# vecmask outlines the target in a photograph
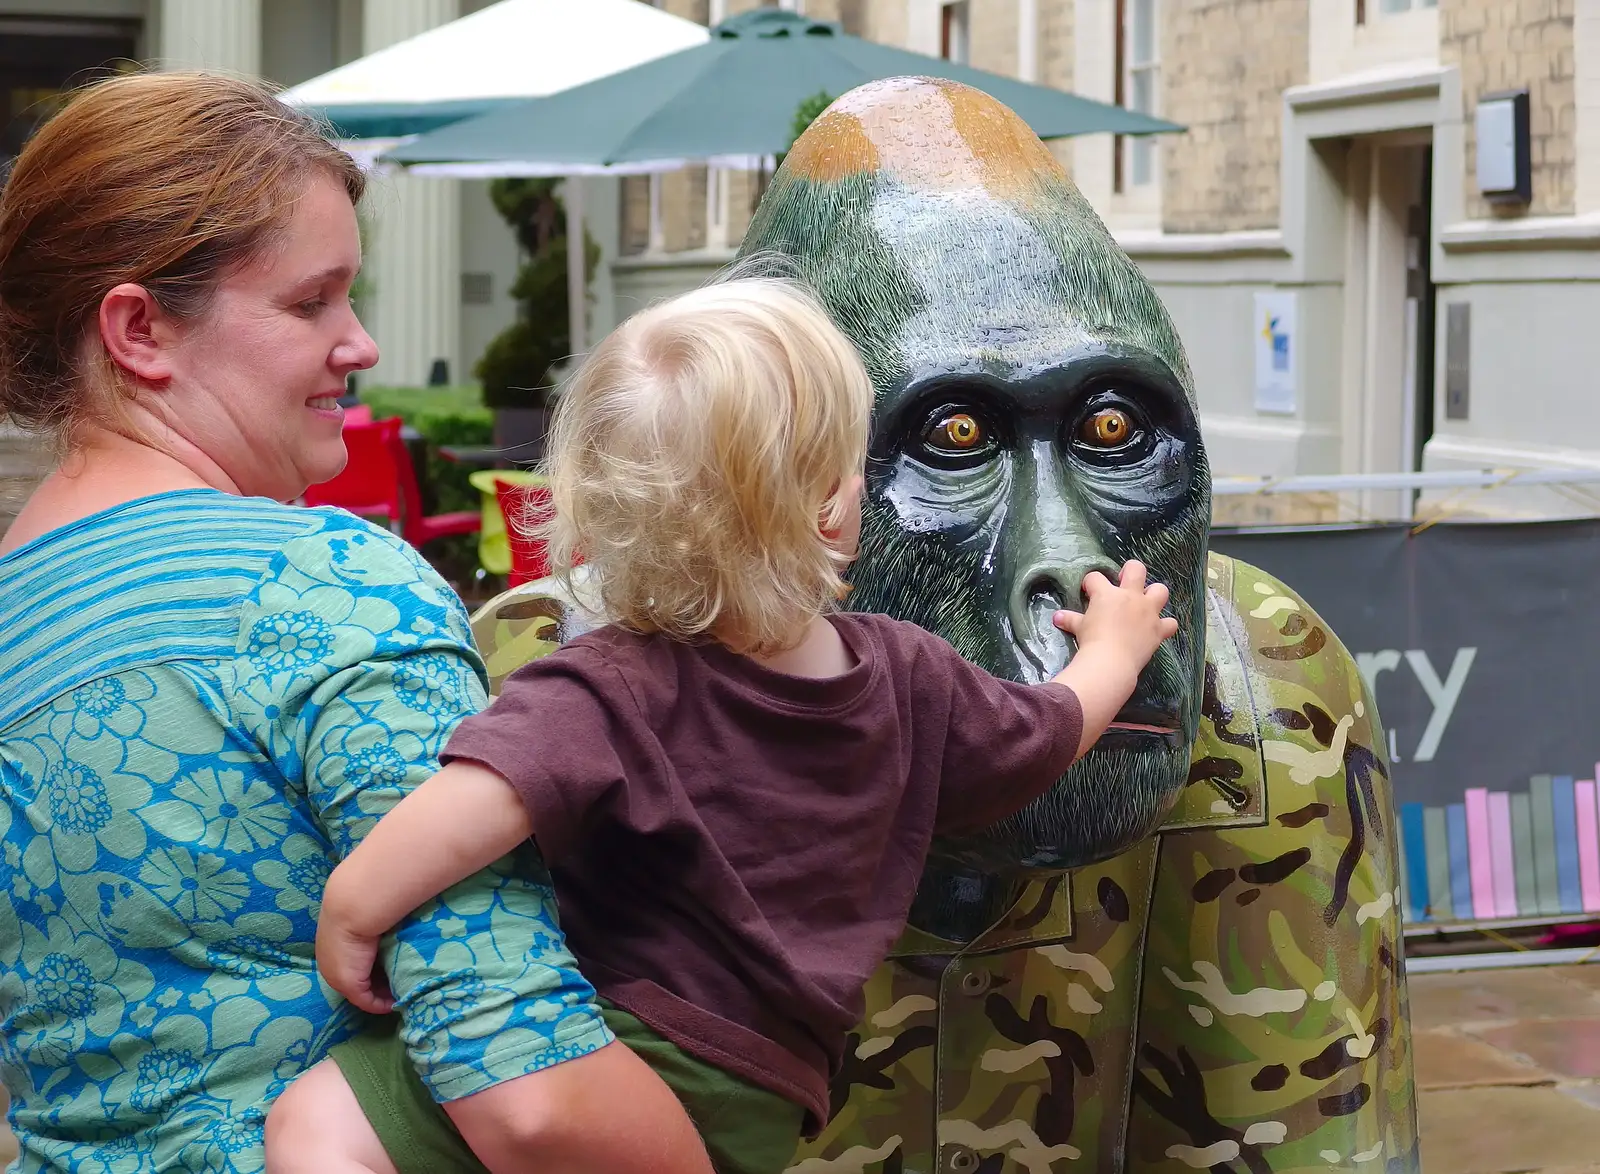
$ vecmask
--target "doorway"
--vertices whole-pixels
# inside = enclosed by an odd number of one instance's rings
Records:
[[[1423,451],[1433,432],[1435,305],[1431,268],[1432,145],[1425,131],[1417,135],[1385,135],[1351,141],[1345,175],[1347,243],[1344,296],[1344,372],[1341,415],[1342,471],[1350,473],[1409,473],[1421,468]],[[1381,490],[1359,494],[1359,510],[1365,518],[1410,519],[1416,496],[1415,490]]]
[[[0,180],[9,172],[11,163],[35,128],[57,109],[66,92],[96,77],[135,66],[140,24],[135,21],[0,17]]]

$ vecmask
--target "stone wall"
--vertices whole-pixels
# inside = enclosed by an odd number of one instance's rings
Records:
[[[1188,127],[1188,133],[1163,138],[1163,227],[1170,233],[1206,233],[1277,227],[1280,209],[1280,152],[1283,90],[1308,80],[1309,6],[1307,0],[1165,0],[1160,9],[1161,109]],[[1480,0],[1484,4],[1509,3],[1513,0]]]
[[[1018,70],[1018,0],[968,0],[969,64],[975,68],[1014,77]]]
[[[853,6],[857,9],[860,26],[856,34],[879,43],[905,47],[909,36],[909,0],[858,0]]]
[[[40,478],[44,475],[52,462],[51,454],[46,444],[36,438],[20,435],[0,422],[0,535],[6,531]]]
[[[1041,83],[1071,92],[1074,84],[1074,42],[1075,8],[1074,0],[1039,0],[1036,25],[1038,69],[1037,80]]]
[[[709,21],[710,0],[663,0],[656,5],[673,15],[704,24]]]
[[[1460,67],[1466,120],[1466,169],[1467,215],[1471,217],[1571,214],[1575,209],[1575,171],[1576,139],[1573,24],[1575,0],[1440,0],[1440,62]],[[1530,95],[1532,202],[1528,207],[1491,206],[1476,193],[1475,107],[1481,95],[1526,88]]]

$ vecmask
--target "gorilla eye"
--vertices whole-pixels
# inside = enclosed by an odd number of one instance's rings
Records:
[[[1085,419],[1079,430],[1078,437],[1083,443],[1104,449],[1115,449],[1126,443],[1134,431],[1133,422],[1125,412],[1116,408],[1102,408]]]
[[[969,468],[982,463],[992,455],[996,447],[993,431],[977,413],[947,404],[930,413],[921,431],[915,455],[927,463],[944,468]]]
[[[983,428],[974,417],[964,412],[957,412],[945,416],[930,428],[927,438],[930,444],[950,451],[967,452],[981,444],[985,438]]]
[[[1104,391],[1090,398],[1071,431],[1071,447],[1080,459],[1093,463],[1118,465],[1142,459],[1154,438],[1154,432],[1147,417],[1141,409],[1124,396],[1113,391]]]

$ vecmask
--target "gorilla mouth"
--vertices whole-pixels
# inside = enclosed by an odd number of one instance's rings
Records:
[[[1098,742],[1095,748],[1149,748],[1153,742],[1176,748],[1183,744],[1179,718],[1176,708],[1136,701],[1123,708],[1116,716]]]

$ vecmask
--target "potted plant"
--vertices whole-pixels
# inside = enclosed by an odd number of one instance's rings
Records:
[[[489,344],[474,370],[483,388],[483,403],[493,412],[493,443],[500,448],[517,448],[519,461],[542,458],[555,379],[552,369],[570,354],[570,339],[565,210],[555,193],[557,178],[513,178],[496,180],[489,189],[493,204],[513,229],[525,260],[510,293],[519,305],[516,320]],[[591,277],[599,257],[599,246],[585,233],[586,275]]]

